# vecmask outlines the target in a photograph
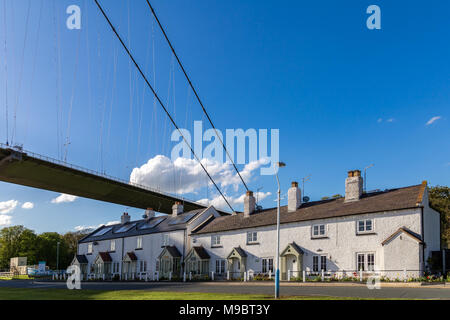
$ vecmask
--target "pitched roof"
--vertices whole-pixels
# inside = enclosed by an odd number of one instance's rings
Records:
[[[393,239],[394,238],[400,233],[402,233],[402,232],[411,237],[417,241],[421,244],[423,244],[423,242],[421,236],[413,232],[405,227],[401,227],[395,232],[381,243],[383,246]]]
[[[138,259],[134,252],[127,252],[126,255],[131,261],[137,261]]]
[[[125,224],[118,224],[100,227],[79,241],[79,243],[85,243],[89,242],[114,239],[156,233],[168,232],[173,231],[186,229],[188,224],[198,215],[208,209],[207,208],[203,209],[194,210],[180,214],[176,217],[169,215],[165,215],[148,219],[144,219],[136,221],[132,221]],[[117,232],[124,226],[130,226],[129,229],[123,232]],[[150,225],[154,222],[156,222],[154,226],[147,228],[145,227]],[[158,222],[158,219],[163,220]]]
[[[168,251],[169,254],[173,257],[181,257],[181,254],[175,246],[167,246],[163,248]],[[163,251],[164,253],[164,250]]]
[[[77,255],[76,254],[75,259],[79,264],[87,264],[88,262],[87,257],[84,255]]]
[[[421,205],[417,203],[419,195],[424,192],[424,188],[422,184],[408,187],[363,194],[359,201],[345,202],[345,198],[317,201],[304,203],[294,212],[288,212],[287,206],[280,207],[280,223],[288,223],[329,218],[379,212],[405,209],[418,207]],[[210,233],[272,225],[276,225],[276,208],[272,208],[253,213],[247,218],[241,213],[235,215],[218,217],[208,224],[192,233],[199,234]]]
[[[243,258],[248,256],[247,255],[246,253],[240,246],[238,247],[233,248],[233,249],[230,253],[227,258],[230,258],[231,254],[232,256],[233,251],[236,251],[239,255],[239,256]]]
[[[208,253],[204,248],[203,246],[195,246],[191,249],[193,249],[200,259],[205,260],[210,259],[210,255]]]
[[[112,259],[108,252],[99,252],[98,254],[104,263],[105,262],[112,262]]]

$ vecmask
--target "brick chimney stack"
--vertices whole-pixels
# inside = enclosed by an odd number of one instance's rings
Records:
[[[361,176],[361,171],[359,170],[353,170],[348,172],[348,177],[346,178],[345,187],[345,200],[346,202],[353,201],[358,201],[361,197],[363,189],[363,180]]]
[[[302,202],[301,197],[301,191],[298,187],[298,182],[292,182],[291,187],[288,191],[288,212],[294,212],[300,207]]]
[[[244,217],[249,217],[255,210],[256,201],[252,191],[247,191],[246,195],[244,199]]]

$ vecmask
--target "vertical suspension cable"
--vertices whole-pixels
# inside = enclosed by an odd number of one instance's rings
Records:
[[[227,156],[231,162],[235,170],[247,191],[249,190],[247,186],[235,164],[231,156],[226,148],[224,143],[218,132],[204,106],[185,69],[178,56],[168,37],[153,8],[148,0],[146,1],[166,40],[181,69],[185,77],[192,89],[202,109],[213,129],[215,130],[216,136],[220,141]]]
[[[36,61],[37,59],[40,40],[40,34],[42,15],[44,0],[41,0],[41,3],[39,13],[37,32],[37,36],[35,46],[35,50],[33,58],[33,64],[31,82],[30,95],[29,95],[31,100],[33,101],[33,94],[36,65]],[[30,117],[29,112],[29,108],[27,107],[25,111],[26,117],[26,121],[24,139],[24,143],[25,145],[28,135],[29,121]]]
[[[8,54],[7,45],[7,26],[6,1],[8,0],[4,0],[3,4],[4,10],[4,36],[5,34],[4,43],[4,48],[5,56],[4,60],[5,76],[5,106],[6,118],[5,116],[6,124],[6,144],[8,147],[9,143],[9,136],[8,117],[9,119],[8,110],[8,77],[7,58]]]
[[[13,126],[11,141],[13,144],[14,138],[15,140],[17,121],[17,113],[21,91],[22,80],[23,76],[23,70],[25,55],[25,50],[27,42],[28,33],[29,19],[31,8],[31,0],[29,0],[26,18],[25,28],[25,32],[22,51],[21,60],[21,64],[19,74],[18,85],[14,107]]]
[[[165,106],[153,87],[148,80],[146,76],[143,72],[141,68],[122,39],[100,4],[98,0],[94,0],[96,4],[99,9],[113,32],[119,41],[129,57],[132,61],[141,76],[151,91],[158,101],[159,104],[162,108],[171,122],[178,131],[180,135],[183,139],[193,155],[213,184],[232,212],[234,212],[234,210],[214,180],[206,169],[188,141]]]

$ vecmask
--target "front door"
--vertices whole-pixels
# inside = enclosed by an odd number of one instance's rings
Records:
[[[298,267],[298,260],[296,256],[292,255],[287,255],[286,258],[286,272],[290,272],[290,276],[293,277],[298,277],[300,276],[297,271],[298,270],[297,265]]]
[[[242,277],[241,276],[240,265],[240,260],[236,258],[234,258],[232,259],[231,270],[231,276],[233,279]]]
[[[164,277],[168,278],[169,277],[169,273],[172,271],[171,268],[171,263],[170,259],[162,259],[161,262],[161,276]]]

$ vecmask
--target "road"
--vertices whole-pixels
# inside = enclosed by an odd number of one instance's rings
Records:
[[[301,285],[281,284],[281,289],[280,291],[282,296],[322,296],[345,297],[376,298],[396,298],[419,299],[446,299],[450,300],[450,288],[424,287],[384,287],[370,290],[365,286],[361,285],[339,286],[323,286],[315,285],[307,286]],[[140,290],[163,291],[186,292],[225,293],[256,294],[273,295],[273,283],[232,283],[218,282],[212,283],[190,282],[183,283],[167,282],[153,282],[145,283],[141,282],[129,283],[121,282],[87,283],[82,282],[82,289],[101,290]],[[56,289],[66,289],[65,283],[61,282],[40,282],[28,280],[14,280],[12,281],[0,281],[0,287]]]

